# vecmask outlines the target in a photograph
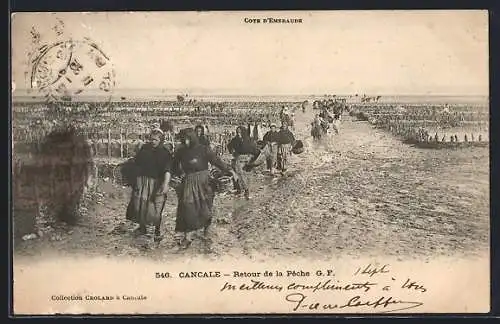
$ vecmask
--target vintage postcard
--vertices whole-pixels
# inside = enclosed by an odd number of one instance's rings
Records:
[[[338,314],[485,313],[490,311],[490,240],[488,11],[433,11],[108,12],[20,13],[12,14],[12,144],[13,306],[15,315],[64,314]]]

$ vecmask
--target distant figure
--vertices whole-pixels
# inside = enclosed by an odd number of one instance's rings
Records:
[[[454,138],[453,135],[450,135],[450,142],[453,143],[454,142]]]
[[[478,141],[481,142],[482,141],[482,137],[481,133],[478,137]]]
[[[325,120],[329,123],[333,123],[334,119],[333,117],[326,108],[323,108],[319,115],[319,117],[323,118]]]
[[[334,120],[336,120],[340,121],[342,116],[343,111],[343,107],[342,104],[338,103],[335,103],[333,107],[333,114]]]
[[[196,135],[198,138],[198,143],[202,145],[209,146],[210,144],[210,143],[206,135],[205,134],[205,127],[201,125],[197,125],[195,128]]]
[[[286,123],[287,124],[292,127],[293,127],[294,122],[293,121],[293,114],[289,109],[287,106],[282,106],[282,108],[280,112],[280,120],[282,124]]]
[[[458,137],[455,133],[454,139],[455,137],[455,142],[459,142]]]
[[[464,142],[468,142],[468,139],[467,134],[464,134]]]
[[[439,142],[438,134],[436,132],[434,138],[435,142]]]
[[[255,141],[258,141],[259,139],[259,135],[258,124],[256,121],[253,128],[252,137]]]
[[[161,124],[159,122],[156,122],[152,123],[150,130],[151,131],[159,129],[161,129]],[[163,129],[162,132],[164,132]]]
[[[316,139],[321,139],[322,135],[327,133],[329,126],[329,125],[328,121],[324,120],[319,114],[316,114],[314,119],[311,124],[312,128],[311,132],[311,136]]]
[[[287,106],[282,106],[282,108],[280,114],[280,118],[283,119],[283,117],[289,115],[289,110]]]
[[[165,133],[173,133],[174,131],[174,127],[173,123],[169,120],[163,120],[162,122],[161,120],[160,126],[159,128]]]
[[[424,132],[425,140],[426,142],[431,141],[432,141],[432,135],[431,137],[426,129]]]
[[[305,113],[306,111],[306,109],[309,104],[308,100],[304,100],[306,101],[303,101],[301,105],[302,109],[302,112]]]

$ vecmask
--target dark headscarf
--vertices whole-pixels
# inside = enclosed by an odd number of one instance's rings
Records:
[[[199,140],[197,135],[195,131],[191,128],[187,128],[180,131],[180,138],[183,143],[187,137],[190,141],[190,147],[193,147],[199,144]]]
[[[160,129],[154,129],[150,132],[149,136],[150,138],[156,136],[158,136],[160,138],[160,142],[163,143],[165,138],[164,132]]]
[[[239,126],[235,129],[238,130],[240,130],[241,137],[244,139],[248,139],[249,137],[247,130],[248,129],[244,126]]]
[[[173,121],[167,120],[162,120],[160,124],[160,129],[164,132],[173,132],[174,130],[174,126],[172,122]]]
[[[201,125],[197,125],[194,130],[196,134],[199,128],[201,131],[201,136],[204,136],[205,134],[205,127]]]
[[[180,131],[176,134],[176,138],[180,141],[181,141],[185,138],[185,134],[188,132],[194,132],[194,129],[192,128],[186,128],[179,130]]]

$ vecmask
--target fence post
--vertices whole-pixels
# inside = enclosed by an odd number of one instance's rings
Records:
[[[99,182],[99,167],[98,163],[95,163],[93,164],[94,168],[94,175],[95,182],[94,184],[96,188]]]
[[[124,151],[123,140],[123,136],[122,129],[120,129],[120,158],[123,158],[124,156]]]
[[[15,160],[13,171],[14,169],[14,175],[13,179],[15,192],[14,197],[17,197],[13,199],[20,197],[21,191],[21,185],[22,165],[20,159],[19,161],[15,159],[14,162]]]
[[[126,155],[128,158],[129,154],[129,150],[128,135],[128,129],[125,129],[125,149]]]
[[[35,134],[35,140],[36,152],[37,154],[40,153],[41,149],[41,137],[39,133],[37,131],[37,134]]]
[[[108,132],[107,139],[108,139],[107,152],[108,158],[111,158],[111,128],[108,128]]]
[[[54,160],[52,156],[50,156],[50,177],[49,175],[50,183],[50,198],[51,200],[54,199],[55,193],[54,194],[55,186],[56,185],[54,180],[55,178],[55,168]]]
[[[70,198],[73,194],[74,188],[74,166],[79,164],[77,163],[79,162],[74,163],[78,155],[78,152],[76,146],[78,142],[74,138],[71,144],[72,144],[72,150],[71,159],[69,159],[70,185],[69,191],[70,193]]]
[[[35,219],[35,225],[37,222],[39,217],[40,209],[41,203],[40,205],[39,194],[38,181],[36,173],[33,176],[33,181],[34,195],[36,208]]]

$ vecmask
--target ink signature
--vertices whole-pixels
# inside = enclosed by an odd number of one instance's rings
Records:
[[[301,309],[312,310],[330,310],[352,308],[364,308],[379,309],[381,313],[387,313],[417,308],[423,305],[423,302],[411,301],[405,301],[397,299],[391,296],[384,296],[373,298],[375,299],[364,298],[360,296],[351,297],[346,303],[321,303],[309,299],[309,297],[301,293],[293,293],[286,296],[285,300],[293,305],[293,312]]]

